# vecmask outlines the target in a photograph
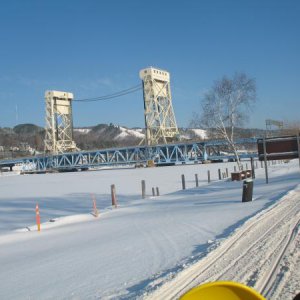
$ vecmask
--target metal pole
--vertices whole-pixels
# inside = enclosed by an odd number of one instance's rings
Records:
[[[300,167],[300,143],[299,132],[297,135],[297,142],[298,150],[299,164],[299,169]]]
[[[264,157],[265,172],[266,180],[267,185],[268,183],[268,168],[267,164],[266,149],[266,141],[264,137],[263,139],[263,143]]]

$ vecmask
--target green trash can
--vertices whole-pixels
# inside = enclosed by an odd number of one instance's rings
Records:
[[[251,179],[245,179],[243,183],[243,187],[242,202],[248,202],[252,201],[253,191],[253,180]]]

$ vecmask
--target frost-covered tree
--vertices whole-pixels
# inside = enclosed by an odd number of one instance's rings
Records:
[[[236,146],[234,142],[235,136],[235,129],[242,126],[248,120],[249,114],[256,100],[256,84],[254,79],[250,78],[245,73],[237,73],[231,78],[224,76],[222,79],[215,82],[210,90],[204,94],[202,101],[202,110],[199,114],[195,114],[192,123],[194,126],[196,125],[206,129],[210,138],[220,138],[225,139],[235,156],[239,167],[240,167],[240,162]]]

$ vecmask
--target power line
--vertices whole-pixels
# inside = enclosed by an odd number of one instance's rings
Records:
[[[72,101],[81,102],[88,102],[103,101],[116,98],[119,97],[135,92],[142,89],[142,87],[140,83],[139,85],[133,86],[133,87],[110,94],[102,96],[91,98],[79,99],[75,99]]]

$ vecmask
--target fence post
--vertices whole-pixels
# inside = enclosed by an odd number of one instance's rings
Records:
[[[142,199],[145,199],[146,197],[146,187],[145,180],[143,180],[141,181],[142,191]]]
[[[160,188],[156,187],[156,195],[159,196],[160,196],[159,189]]]
[[[154,198],[155,194],[155,189],[156,188],[152,187],[152,195]]]
[[[116,193],[116,189],[114,184],[112,184],[111,187],[111,194],[112,202],[112,206],[115,206],[116,209],[117,207]]]
[[[228,179],[229,175],[228,168],[226,168],[226,176]]]
[[[182,183],[182,189],[185,190],[186,189],[185,180],[185,175],[183,174],[181,175]]]
[[[195,181],[196,187],[199,187],[198,174],[195,174]]]
[[[255,179],[255,172],[254,161],[253,157],[250,158],[251,168],[251,174],[253,179]]]
[[[208,182],[209,184],[211,180],[210,177],[210,170],[207,171],[208,178]]]
[[[223,179],[221,177],[221,171],[222,170],[218,169],[218,172],[219,180]]]

